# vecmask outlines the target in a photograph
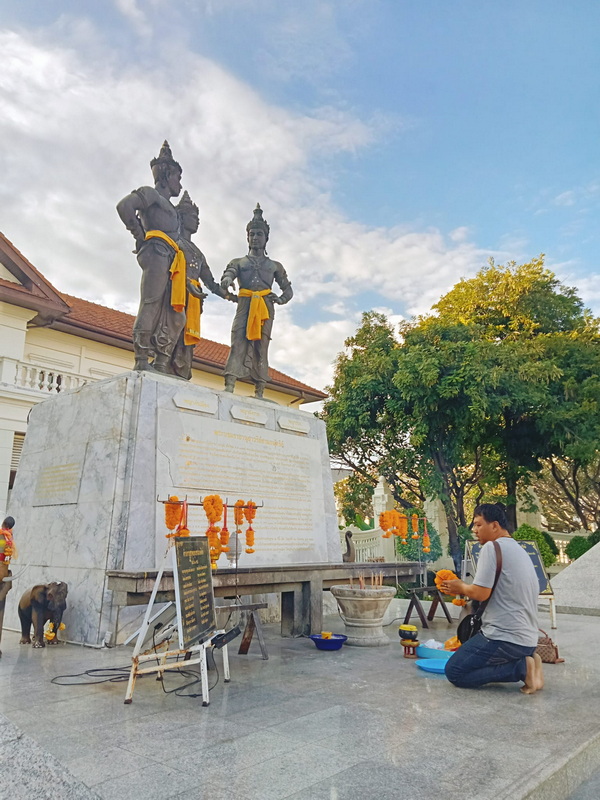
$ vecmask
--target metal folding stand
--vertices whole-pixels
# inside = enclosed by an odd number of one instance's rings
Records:
[[[182,633],[180,600],[177,596],[177,624],[171,626],[173,636],[177,633],[179,641],[179,649],[168,650],[168,641],[163,641],[158,647],[165,646],[165,651],[160,654],[154,646],[151,651],[141,652],[149,633],[152,611],[162,576],[170,553],[172,553],[173,568],[176,572],[175,547],[169,547],[165,555],[157,576],[132,655],[132,665],[124,703],[131,704],[137,676],[147,674],[157,674],[162,676],[165,671],[176,670],[196,664],[200,665],[202,705],[209,706],[208,673],[206,651],[216,636],[226,632],[223,630],[213,631],[205,641],[184,648]],[[222,645],[224,681],[230,682],[230,675],[227,645]]]

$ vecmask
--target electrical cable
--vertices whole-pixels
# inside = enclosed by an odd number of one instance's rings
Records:
[[[51,679],[51,683],[64,686],[93,685],[108,682],[122,682],[128,680],[131,669],[130,665],[121,667],[105,668],[99,668],[87,670],[81,673],[61,675]],[[96,680],[86,681],[75,681],[63,682],[63,679],[79,678],[85,676],[96,678]]]

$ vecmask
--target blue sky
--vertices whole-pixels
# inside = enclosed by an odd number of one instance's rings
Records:
[[[166,137],[184,170],[183,183],[201,209],[201,227],[196,239],[218,278],[229,259],[245,253],[244,228],[258,199],[272,227],[270,253],[288,269],[297,296],[277,314],[271,364],[321,389],[330,379],[332,361],[367,309],[385,310],[394,321],[425,311],[457,280],[474,274],[489,259],[523,262],[545,251],[548,264],[566,284],[577,286],[586,304],[600,314],[598,250],[600,193],[598,96],[600,4],[588,0],[503,0],[502,4],[479,0],[304,0],[139,0],[0,2],[0,105],[2,230],[61,290],[135,312],[139,275],[128,237],[113,210],[118,198],[151,180],[148,164]],[[227,342],[232,308],[216,299],[208,303],[202,330],[207,337]]]

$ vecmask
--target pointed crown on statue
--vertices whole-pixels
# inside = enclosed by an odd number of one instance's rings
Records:
[[[180,211],[192,210],[197,212],[199,211],[198,207],[192,200],[187,190],[185,190],[179,202],[177,203],[176,208]]]
[[[270,228],[267,222],[263,217],[263,212],[258,201],[254,210],[252,220],[247,224],[246,229],[247,232],[254,228],[259,228],[263,230],[268,241]]]
[[[174,167],[178,168],[181,173],[182,171],[181,165],[175,161],[172,155],[171,149],[167,140],[165,140],[160,150],[158,157],[152,159],[150,163],[151,168],[154,174],[156,169],[164,170]]]

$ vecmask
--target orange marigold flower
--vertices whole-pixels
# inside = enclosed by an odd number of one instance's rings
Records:
[[[166,526],[169,530],[173,530],[181,522],[183,510],[183,505],[178,502],[178,496],[170,496],[167,503],[165,505],[165,522]]]

